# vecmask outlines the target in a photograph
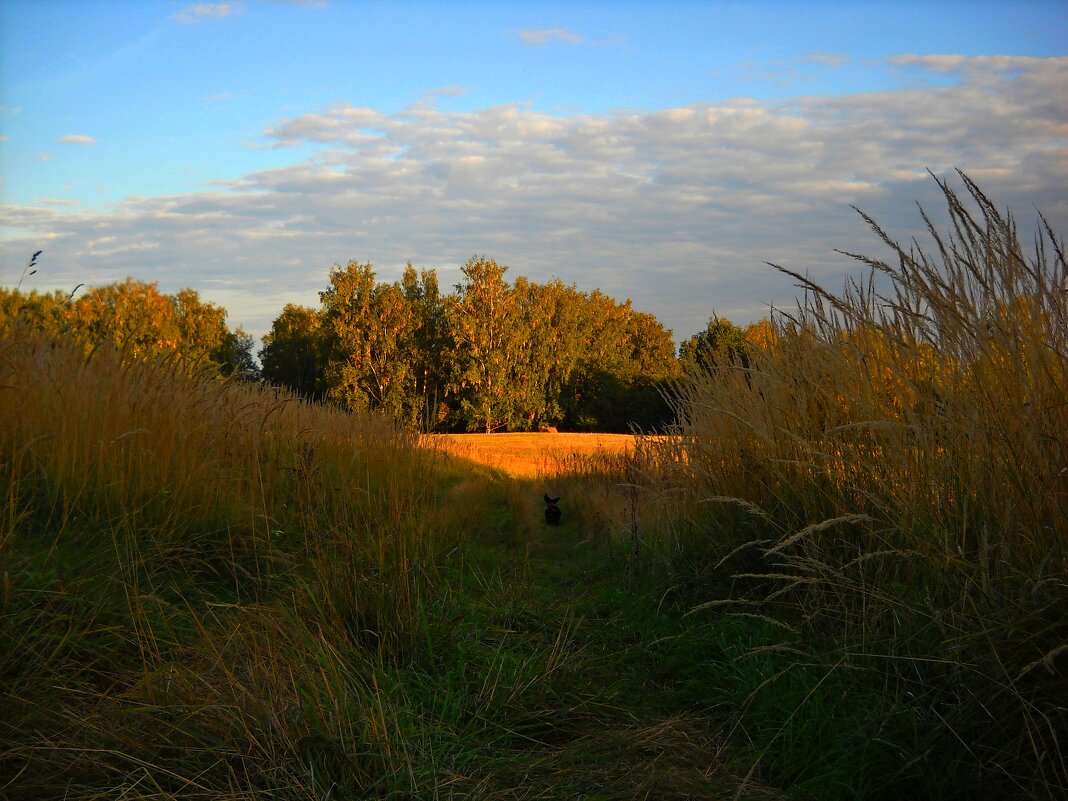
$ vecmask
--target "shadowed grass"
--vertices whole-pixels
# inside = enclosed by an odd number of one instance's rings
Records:
[[[24,797],[90,797],[103,792],[221,795],[314,786],[300,753],[308,737],[326,736],[345,755],[361,754],[349,779],[361,787],[402,768],[401,756],[384,750],[375,672],[424,655],[425,601],[433,575],[434,532],[429,525],[431,458],[384,421],[303,404],[291,396],[185,371],[169,360],[143,362],[102,347],[88,358],[72,343],[50,342],[21,329],[0,338],[0,477],[10,504],[0,547],[4,557],[3,629],[0,665],[6,696],[0,776]]]

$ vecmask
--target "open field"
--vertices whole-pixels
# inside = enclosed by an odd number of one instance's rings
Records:
[[[610,455],[632,453],[634,449],[635,437],[629,434],[551,433],[527,433],[455,434],[429,435],[425,440],[457,456],[502,470],[515,477],[530,477],[555,473],[574,456]]]

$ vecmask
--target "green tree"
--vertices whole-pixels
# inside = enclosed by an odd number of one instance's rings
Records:
[[[263,346],[259,352],[262,377],[265,381],[290,388],[305,398],[319,400],[323,399],[324,387],[320,356],[322,350],[321,315],[317,310],[294,304],[287,304],[278,318],[274,320],[271,330],[263,337]]]
[[[329,288],[321,293],[325,358],[324,371],[329,396],[351,409],[367,409],[380,410],[402,420],[407,419],[415,389],[412,357],[417,320],[402,288],[397,284],[376,284],[372,265],[350,261],[348,266],[331,270]]]
[[[630,300],[620,303],[596,290],[585,297],[580,320],[581,354],[566,386],[563,399],[568,427],[576,430],[625,432],[635,428],[649,430],[662,427],[671,421],[670,406],[663,396],[666,382],[678,372],[671,335],[653,315],[635,311]]]
[[[457,286],[457,294],[451,298],[446,309],[450,335],[454,346],[454,360],[449,390],[459,401],[459,413],[467,429],[489,432],[513,427],[520,423],[516,400],[516,363],[520,359],[525,335],[519,324],[514,296],[504,278],[507,267],[498,265],[493,259],[473,257],[462,268],[465,280]]]
[[[250,382],[258,382],[261,378],[261,368],[254,355],[254,341],[252,336],[241,327],[227,334],[227,342],[223,349],[223,358],[221,364],[221,372],[225,375],[232,375],[240,380]]]
[[[712,372],[725,367],[748,369],[750,365],[750,352],[753,345],[747,335],[747,331],[726,320],[713,315],[710,319],[706,330],[692,336],[680,345],[679,360],[684,371],[690,375]]]
[[[561,425],[565,415],[562,399],[568,381],[581,353],[580,324],[582,296],[572,287],[567,287],[558,279],[544,285],[528,283],[523,279],[517,279],[515,291],[525,327],[528,333],[525,353],[529,378],[525,384],[524,403],[526,409],[528,428]]]
[[[440,292],[435,270],[424,270],[419,274],[409,262],[404,272],[401,284],[403,293],[415,315],[416,325],[410,357],[415,385],[411,416],[425,433],[434,431],[446,424],[449,416],[445,398],[450,366],[451,347],[445,310],[445,301]]]
[[[630,368],[634,374],[646,376],[654,380],[677,377],[680,372],[680,366],[675,354],[675,344],[671,333],[653,314],[633,311],[627,317],[627,333],[630,350],[629,357]]]

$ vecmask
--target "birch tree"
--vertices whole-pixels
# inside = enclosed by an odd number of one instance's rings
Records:
[[[515,367],[521,356],[524,335],[516,313],[515,297],[504,277],[507,267],[499,265],[492,259],[473,257],[463,267],[464,281],[456,287],[457,292],[448,303],[446,313],[454,349],[454,361],[450,386],[451,394],[459,399],[459,412],[469,430],[489,432],[514,426],[518,421],[516,402]]]
[[[323,337],[325,358],[324,373],[328,396],[352,410],[378,410],[404,420],[414,386],[412,367],[413,338],[416,327],[415,317],[401,287],[396,284],[376,284],[372,265],[351,261],[345,268],[338,267],[331,271],[329,288],[321,293]]]

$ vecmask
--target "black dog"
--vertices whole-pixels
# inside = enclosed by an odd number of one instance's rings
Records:
[[[545,520],[550,525],[558,525],[561,520],[562,513],[557,504],[561,497],[551,498],[545,493],[544,498],[547,505],[545,512]]]

